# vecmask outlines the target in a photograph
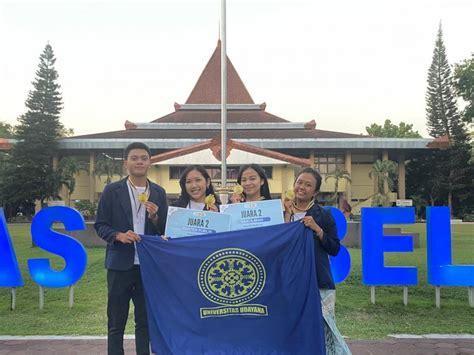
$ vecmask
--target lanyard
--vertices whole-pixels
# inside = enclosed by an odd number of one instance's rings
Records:
[[[134,197],[133,199],[136,211],[136,215],[138,216],[140,212],[143,203],[147,202],[149,197],[149,184],[147,180],[145,190],[146,191],[139,193],[137,188],[133,183],[130,177],[129,176],[128,180],[130,188],[131,188],[132,194]]]
[[[305,209],[301,209],[297,207],[295,203],[293,201],[292,212],[290,216],[290,221],[294,221],[294,215],[295,215],[294,211],[295,209],[301,212],[305,212],[307,211],[314,206],[314,200],[313,200],[309,202]]]

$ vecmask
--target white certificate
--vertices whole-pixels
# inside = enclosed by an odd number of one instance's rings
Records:
[[[225,214],[209,211],[197,210],[170,206],[168,209],[168,213],[165,232],[165,235],[172,238],[177,238],[190,236],[216,233],[230,231],[230,216]]]
[[[237,230],[261,227],[284,223],[283,212],[281,200],[264,200],[266,201],[252,202],[247,202],[221,205],[220,210],[222,214],[229,214],[231,217],[230,226],[230,230]]]

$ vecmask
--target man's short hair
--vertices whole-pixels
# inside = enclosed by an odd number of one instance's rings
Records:
[[[126,147],[124,151],[124,160],[128,160],[128,156],[131,150],[136,149],[141,149],[147,151],[147,152],[150,158],[151,156],[151,152],[149,147],[145,144],[141,142],[133,142]]]

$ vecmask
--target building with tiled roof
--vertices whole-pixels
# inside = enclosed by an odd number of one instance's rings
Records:
[[[230,60],[227,57],[227,120],[228,124],[227,175],[230,182],[234,181],[240,165],[251,162],[263,165],[269,176],[271,192],[276,196],[292,186],[295,171],[304,166],[314,166],[324,175],[339,169],[350,173],[352,182],[339,182],[339,191],[352,204],[370,199],[374,192],[374,182],[368,177],[373,163],[376,159],[389,159],[398,163],[398,198],[405,198],[405,159],[414,150],[429,149],[428,145],[437,143],[430,139],[386,139],[318,129],[315,121],[303,122],[291,122],[266,111],[266,103],[255,103]],[[125,122],[125,130],[91,134],[65,138],[60,141],[61,156],[75,156],[88,166],[88,172],[81,172],[77,178],[76,189],[70,199],[75,200],[88,199],[97,201],[105,183],[94,173],[97,159],[120,161],[123,149],[130,143],[136,141],[144,142],[152,149],[154,166],[149,177],[166,188],[170,198],[177,198],[179,191],[178,177],[185,166],[198,162],[206,167],[217,184],[219,183],[221,161],[220,138],[221,63],[220,58],[220,41],[184,104],[174,103],[174,111],[151,122]],[[334,183],[330,180],[322,185],[322,199],[333,192]]]

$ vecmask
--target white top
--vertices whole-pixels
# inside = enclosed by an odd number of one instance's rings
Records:
[[[146,191],[146,187],[135,187],[131,186],[130,182],[127,182],[132,209],[133,227],[133,231],[142,236],[145,232],[146,207],[143,204],[139,202],[138,197],[139,193],[143,193]],[[136,247],[136,243],[134,243],[135,251],[134,261],[134,265],[139,265],[139,259]]]
[[[302,219],[306,214],[306,211],[302,211],[304,212],[298,212],[293,215],[293,221],[297,221]]]
[[[203,210],[205,206],[205,203],[201,203],[190,200],[188,204],[188,208],[190,209]]]

